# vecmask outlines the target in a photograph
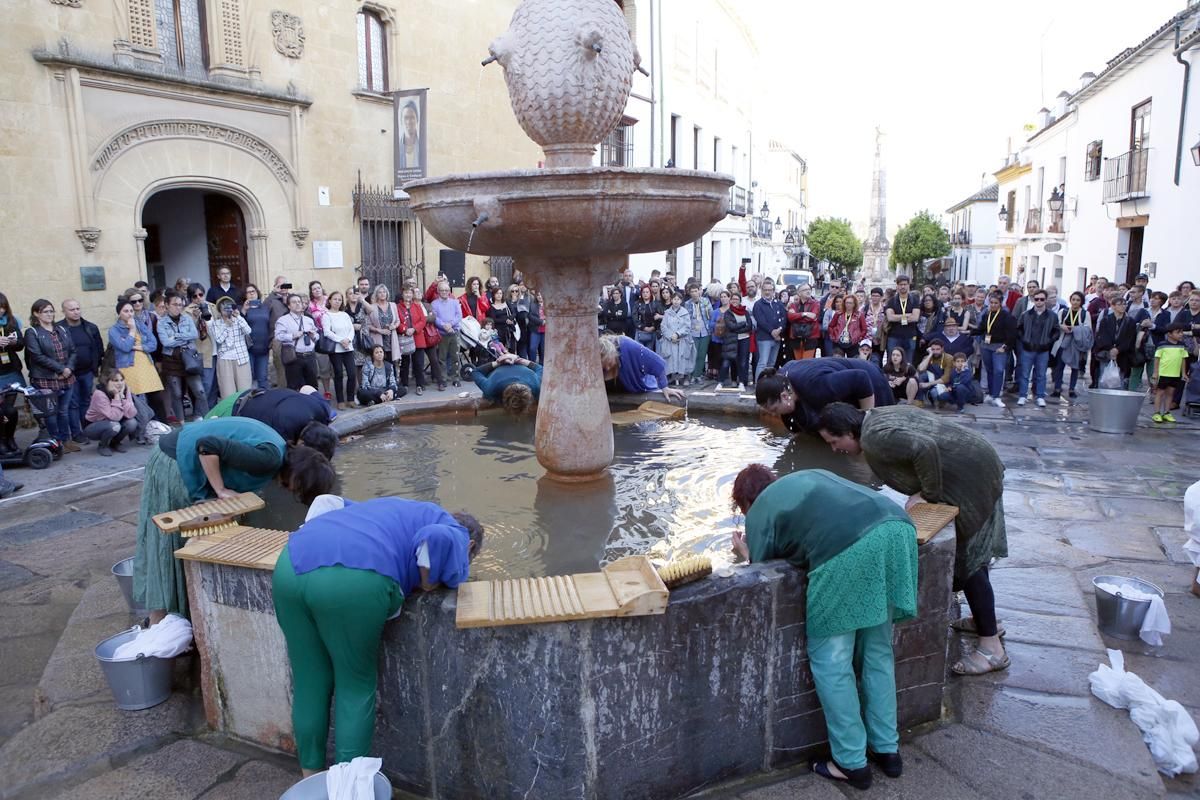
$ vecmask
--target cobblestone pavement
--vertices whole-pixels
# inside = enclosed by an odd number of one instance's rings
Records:
[[[775,798],[865,796],[892,798],[1083,798],[1200,797],[1200,783],[1190,778],[1162,781],[1127,714],[1090,697],[1086,675],[1106,660],[1105,645],[1125,650],[1127,667],[1200,719],[1200,684],[1195,679],[1200,647],[1200,600],[1186,593],[1191,570],[1182,554],[1182,493],[1200,474],[1194,452],[1200,440],[1200,424],[1186,419],[1169,429],[1145,423],[1133,437],[1089,432],[1085,406],[1009,409],[972,407],[963,420],[987,434],[1008,464],[1005,501],[1011,556],[998,564],[992,576],[1013,664],[1005,673],[949,682],[943,723],[904,733],[905,777],[891,781],[879,774],[868,796],[821,780],[798,768],[708,790],[707,797],[771,800]],[[43,473],[12,471],[27,487],[18,497],[0,502],[0,798],[273,798],[294,781],[295,761],[205,733],[193,666],[180,668],[172,700],[147,712],[116,711],[91,653],[95,644],[131,622],[108,568],[132,550],[144,449],[107,460],[86,451]],[[1162,648],[1104,639],[1096,632],[1090,580],[1105,573],[1140,576],[1165,589],[1174,631]],[[753,411],[752,401],[698,392],[689,401],[693,409]],[[338,425],[344,434],[392,418],[396,407],[346,413]],[[474,400],[447,395],[397,405],[416,414],[452,405],[469,414]]]

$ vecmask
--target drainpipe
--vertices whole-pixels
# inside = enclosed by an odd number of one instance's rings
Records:
[[[656,101],[656,81],[653,76],[656,71],[655,58],[656,53],[655,42],[654,2],[651,0],[649,7],[650,43],[650,68],[651,72],[650,85],[650,161],[649,165],[652,169],[655,165],[656,119],[658,112]]]
[[[1186,48],[1180,48],[1182,22],[1177,22],[1175,26],[1175,49],[1174,54],[1176,59],[1184,68],[1180,109],[1180,117],[1178,129],[1176,160],[1174,174],[1174,185],[1179,186],[1180,182],[1181,168],[1184,145],[1186,115],[1191,63],[1183,58],[1183,53]]]

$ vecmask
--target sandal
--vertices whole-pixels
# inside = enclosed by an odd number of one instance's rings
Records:
[[[1011,662],[1006,653],[990,655],[981,650],[976,648],[952,666],[951,671],[955,674],[961,676],[974,676],[1007,669]]]
[[[955,620],[950,623],[951,628],[960,632],[978,636],[975,622],[973,617],[966,617]],[[1006,629],[1002,623],[997,620],[997,635],[1002,638],[1006,636]]]
[[[847,783],[857,789],[866,790],[870,788],[872,781],[872,773],[869,766],[853,770],[845,768],[831,760],[829,761],[814,761],[811,765],[812,772],[828,780],[840,783]],[[830,764],[836,767],[845,777],[839,777],[833,774],[829,768]]]

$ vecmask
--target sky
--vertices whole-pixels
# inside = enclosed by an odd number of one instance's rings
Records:
[[[1082,72],[1100,72],[1117,53],[1145,38],[1186,6],[1186,0],[1142,0],[1116,9],[1096,0],[945,0],[806,2],[791,0],[739,0],[736,5],[756,37],[770,93],[757,101],[773,137],[789,144],[809,163],[809,216],[845,216],[865,235],[869,213],[875,125],[882,126],[887,183],[889,234],[925,207],[938,214],[980,188],[1002,164],[1011,135],[1016,150],[1023,125],[1034,121],[1041,106],[1052,108],[1059,91],[1077,89]]]

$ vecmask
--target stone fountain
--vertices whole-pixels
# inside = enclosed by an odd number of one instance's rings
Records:
[[[416,215],[436,238],[450,247],[479,254],[514,256],[544,295],[546,327],[545,366],[536,423],[536,455],[551,477],[571,482],[598,479],[613,459],[613,434],[598,351],[596,304],[604,285],[615,282],[628,254],[666,250],[696,240],[727,214],[731,177],[715,173],[675,169],[592,167],[596,145],[621,121],[639,61],[624,15],[612,0],[526,0],[515,11],[508,31],[490,45],[491,58],[503,67],[514,113],[528,136],[544,148],[546,168],[446,176],[413,181],[404,186]]]

